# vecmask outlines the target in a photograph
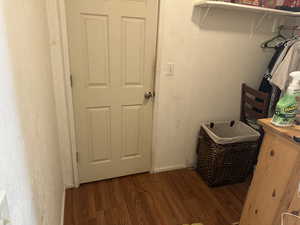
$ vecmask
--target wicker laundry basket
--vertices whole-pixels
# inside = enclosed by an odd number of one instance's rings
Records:
[[[197,151],[198,155],[198,160],[197,171],[209,186],[217,186],[242,182],[246,179],[251,172],[253,168],[258,149],[258,141],[260,134],[249,126],[239,121],[228,121],[226,122],[212,122],[202,125],[200,131]]]

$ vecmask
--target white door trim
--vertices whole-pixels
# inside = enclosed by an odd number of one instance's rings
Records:
[[[165,0],[159,0],[158,17],[157,37],[156,58],[156,64],[154,82],[154,86],[155,96],[154,100],[153,119],[153,123],[152,144],[152,162],[151,173],[155,173],[157,172],[156,163],[156,153],[158,149],[157,150],[158,120],[159,104],[160,92],[159,94],[160,86],[160,77],[162,72],[160,68],[161,68],[162,51],[163,43],[164,20],[165,10],[164,12],[165,6]]]
[[[65,156],[68,154],[72,161],[72,169],[73,174],[71,174],[64,172],[64,178],[66,188],[75,187],[79,187],[80,184],[79,179],[79,175],[77,159],[77,154],[75,128],[74,114],[72,92],[70,78],[70,65],[68,45],[67,28],[66,20],[65,1],[63,0],[47,0],[47,10],[50,39],[51,56],[53,76],[53,82],[56,105],[56,112],[58,120],[58,133],[64,137],[59,139],[60,145],[62,166],[64,171],[65,161]],[[152,150],[152,168],[151,172],[155,172],[156,132],[156,127],[158,110],[159,88],[159,83],[161,51],[163,39],[160,35],[163,33],[163,25],[161,23],[164,12],[164,0],[159,0],[158,23],[157,46],[156,70],[154,88],[156,91],[156,98],[154,106],[153,121]],[[66,118],[67,120],[60,123],[60,118]]]
[[[56,106],[56,111],[58,122],[58,133],[60,137],[59,142],[60,146],[62,169],[64,177],[65,187],[79,187],[79,178],[77,161],[76,154],[77,156],[74,118],[71,83],[70,80],[70,73],[67,32],[65,8],[65,4],[64,0],[47,0],[47,6],[48,26],[50,38],[51,59],[53,78],[53,84]],[[65,160],[70,161],[71,159],[71,168],[65,168]],[[65,158],[69,156],[69,160]]]
[[[71,75],[70,70],[70,66],[68,44],[67,30],[66,17],[65,4],[64,0],[59,0],[58,11],[59,9],[60,20],[60,24],[62,44],[62,50],[65,72],[65,80],[66,98],[67,107],[69,123],[69,128],[71,144],[70,148],[72,157],[73,171],[74,183],[75,187],[79,187],[80,183],[79,182],[79,176],[77,158],[77,150],[75,130],[74,111],[73,107],[72,90],[70,76]]]

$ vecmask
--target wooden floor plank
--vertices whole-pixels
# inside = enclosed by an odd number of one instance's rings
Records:
[[[74,216],[73,214],[75,210],[74,211],[73,204],[73,191],[74,190],[70,189],[66,191],[65,205],[64,224],[65,225],[75,225]]]
[[[209,188],[194,170],[186,169],[181,170],[155,174],[142,174],[113,179],[81,185],[79,189],[69,189],[66,193],[65,216],[64,225],[180,225],[201,222],[205,225],[228,225],[239,220],[249,185],[248,183],[238,184],[215,188]]]

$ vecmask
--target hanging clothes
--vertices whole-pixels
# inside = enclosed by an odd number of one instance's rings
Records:
[[[268,112],[268,117],[272,117],[275,111],[275,108],[278,101],[280,97],[282,89],[278,87],[275,83],[272,82],[273,76],[277,77],[278,73],[277,72],[279,67],[281,67],[282,62],[285,60],[290,50],[294,45],[296,42],[296,40],[291,40],[282,43],[278,46],[275,47],[275,52],[268,66],[268,68],[264,76],[259,89],[260,91],[271,94],[270,95],[270,102]]]
[[[292,72],[296,71],[300,71],[300,41],[296,41],[289,50],[286,56],[273,74],[271,79],[271,83],[275,85],[282,91],[286,90],[290,80],[289,79],[289,74]]]
[[[282,58],[282,56],[284,53],[286,48],[285,48],[284,44],[280,45],[275,47],[275,52],[268,66],[267,70],[264,75],[260,85],[259,90],[260,91],[267,93],[269,93],[271,97],[270,100],[270,102],[268,110],[268,116],[270,117],[272,116],[275,109],[274,108],[274,102],[278,102],[277,101],[279,98],[280,94],[280,90],[273,85],[268,82],[271,80],[272,76],[272,72],[274,69],[274,67],[278,65],[278,61]]]
[[[271,80],[275,72],[279,66],[286,56],[291,47],[298,41],[296,40],[289,40],[291,41],[286,41],[281,44],[281,48],[282,50],[273,67],[270,75],[270,78]]]
[[[284,45],[280,45],[275,47],[275,52],[269,64],[266,72],[264,73],[263,78],[260,85],[259,90],[260,91],[267,93],[271,93],[272,91],[272,86],[269,82],[269,81],[272,77],[272,72],[275,65],[281,54],[284,50],[285,49]]]

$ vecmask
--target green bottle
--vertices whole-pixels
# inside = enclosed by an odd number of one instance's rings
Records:
[[[300,78],[300,72],[297,71],[290,74],[290,75],[293,79],[287,90],[286,94],[280,99],[276,106],[275,113],[272,119],[272,124],[282,127],[288,127],[293,125],[295,121],[298,105],[297,98],[295,97],[299,96],[300,90],[300,86],[299,82]]]

